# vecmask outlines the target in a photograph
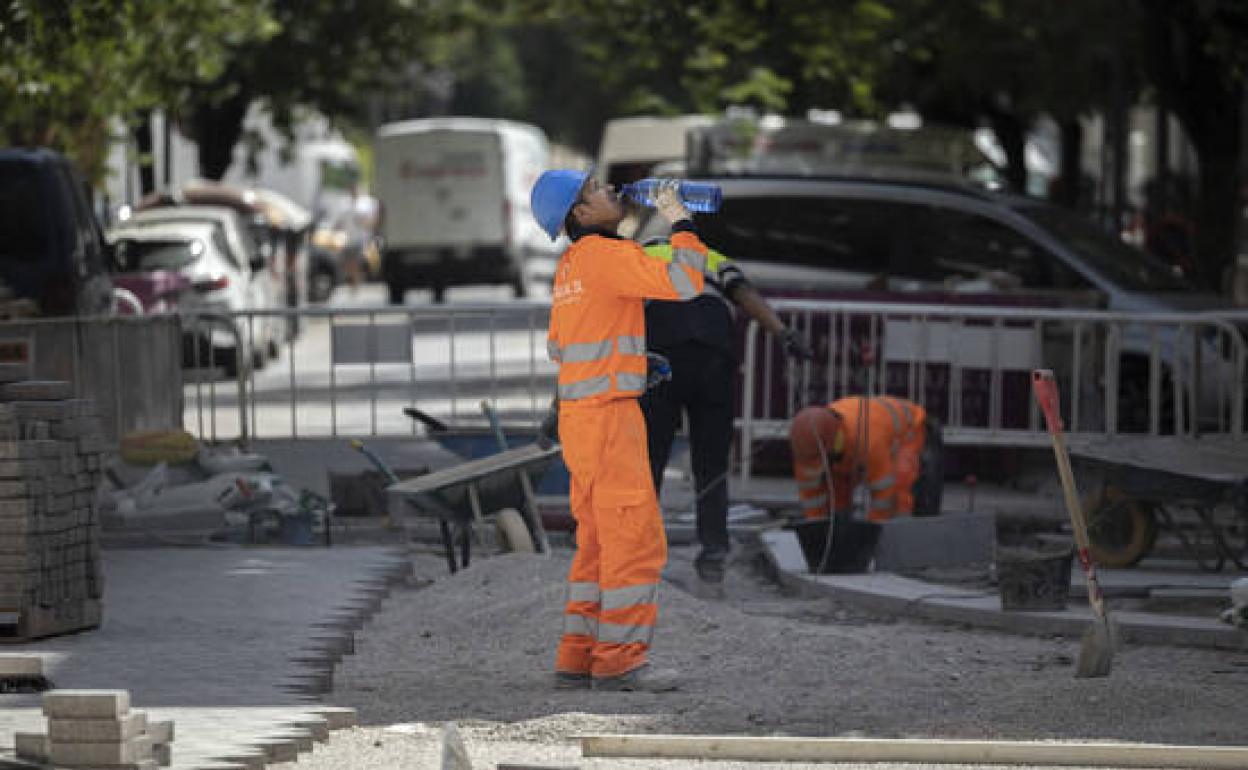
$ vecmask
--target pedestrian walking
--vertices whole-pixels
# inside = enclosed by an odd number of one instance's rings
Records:
[[[689,300],[702,290],[706,252],[672,183],[663,185],[656,208],[672,226],[673,259],[666,263],[647,257],[640,245],[615,234],[626,211],[612,189],[597,182],[588,172],[552,170],[539,177],[530,196],[535,218],[553,240],[564,230],[572,242],[559,261],[553,283],[548,353],[558,364],[559,438],[571,477],[570,504],[576,523],[577,549],[569,572],[564,624],[555,661],[556,687],[660,691],[677,688],[677,675],[648,667],[648,656],[658,612],[657,589],[666,557],[666,538],[650,472],[644,421],[636,399],[645,389],[647,369],[643,299]]]

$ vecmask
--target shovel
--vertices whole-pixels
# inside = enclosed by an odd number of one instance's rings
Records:
[[[1084,573],[1089,601],[1096,618],[1094,625],[1083,635],[1075,674],[1077,678],[1105,677],[1111,672],[1113,651],[1117,641],[1117,634],[1109,616],[1090,555],[1086,521],[1077,492],[1062,428],[1057,385],[1051,370],[1039,369],[1032,372],[1033,395],[1044,414],[1046,424],[1051,437],[1066,504],[1070,517],[1080,563]]]

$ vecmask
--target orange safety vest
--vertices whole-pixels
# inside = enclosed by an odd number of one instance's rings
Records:
[[[574,242],[562,256],[556,270],[552,292],[552,307],[547,344],[550,358],[559,363],[558,396],[561,401],[604,401],[643,393],[647,372],[643,299],[684,300],[697,296],[703,288],[703,272],[706,262],[706,248],[692,232],[679,231],[672,235],[673,257],[670,264],[649,258],[637,242],[589,234]]]

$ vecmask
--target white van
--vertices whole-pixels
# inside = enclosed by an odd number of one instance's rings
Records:
[[[490,283],[511,285],[517,297],[526,296],[527,262],[534,258],[551,258],[555,249],[530,212],[530,188],[548,163],[549,151],[546,135],[534,125],[495,119],[452,117],[414,120],[381,126],[375,143],[376,191],[381,204],[383,245],[382,270],[392,303],[401,303],[408,288],[431,288],[435,301],[441,301],[447,286]]]
[[[606,123],[600,144],[597,165],[597,174],[604,183],[617,186],[649,176],[656,165],[684,160],[686,153],[686,133],[690,128],[714,125],[715,119],[706,115],[685,115],[666,117],[640,116],[611,119]]]

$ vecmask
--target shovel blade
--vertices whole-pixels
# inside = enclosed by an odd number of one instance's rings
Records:
[[[1075,678],[1096,678],[1108,676],[1112,669],[1113,655],[1116,644],[1116,635],[1108,622],[1095,622],[1083,635],[1075,673]]]

